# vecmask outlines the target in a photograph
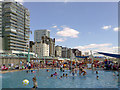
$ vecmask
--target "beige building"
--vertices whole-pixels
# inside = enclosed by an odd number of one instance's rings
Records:
[[[49,56],[49,45],[48,45],[45,43],[40,42],[36,42],[32,47],[33,52],[36,54],[37,54],[38,57]]]
[[[62,57],[62,46],[58,46],[58,44],[55,48],[55,56],[58,57]]]
[[[49,45],[49,56],[54,57],[55,55],[55,38],[53,39],[46,36],[42,36],[42,38],[41,42],[46,44]]]

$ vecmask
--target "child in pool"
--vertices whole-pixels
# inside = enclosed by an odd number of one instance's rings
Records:
[[[96,78],[98,81],[99,76],[97,76]]]
[[[96,71],[96,74],[98,74],[98,71]]]
[[[51,77],[53,77],[53,74],[51,74]]]
[[[113,76],[115,76],[115,72],[113,72]]]
[[[68,74],[66,74],[66,77],[68,77]]]
[[[81,72],[83,72],[83,76],[84,76],[88,73],[84,70]]]
[[[25,71],[28,73],[29,73],[29,71]]]
[[[62,77],[61,75],[59,79],[62,79]]]
[[[49,72],[48,68],[46,71]]]
[[[31,73],[35,73],[35,71],[31,70]]]
[[[53,75],[57,76],[57,72],[56,71]]]
[[[63,77],[65,77],[65,74],[63,72]]]
[[[35,75],[32,80],[33,80],[33,86],[34,84],[33,89],[36,89],[38,87],[37,82],[36,75]]]

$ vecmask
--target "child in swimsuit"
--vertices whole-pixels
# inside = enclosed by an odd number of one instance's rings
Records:
[[[57,72],[56,71],[53,75],[57,76]]]
[[[33,84],[34,86],[32,87],[36,89],[38,87],[36,77],[35,75],[33,78]]]

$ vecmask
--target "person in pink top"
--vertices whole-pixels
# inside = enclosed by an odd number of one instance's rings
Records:
[[[53,75],[57,76],[57,72],[56,71]]]

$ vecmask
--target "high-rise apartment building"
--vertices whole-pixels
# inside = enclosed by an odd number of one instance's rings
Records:
[[[21,4],[17,2],[2,2],[2,12],[3,10],[1,17],[2,15],[2,27],[3,43],[4,45],[3,49],[7,51],[10,51],[12,53],[17,53],[26,52],[28,51],[29,35],[29,29],[30,31],[29,25],[30,23],[29,10],[26,8]]]
[[[2,33],[2,2],[0,2],[0,53],[2,53],[3,47],[3,46],[2,43],[3,45],[2,40],[3,42]]]
[[[50,31],[45,29],[43,30],[35,30],[34,33],[34,42],[40,42],[42,40],[42,36],[45,36],[50,37]]]

